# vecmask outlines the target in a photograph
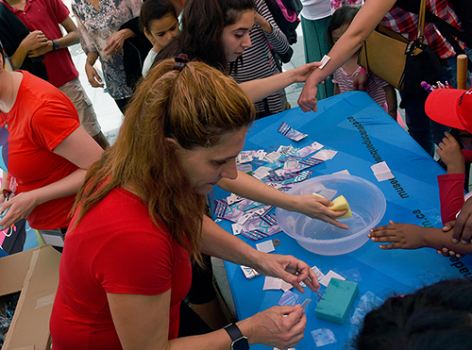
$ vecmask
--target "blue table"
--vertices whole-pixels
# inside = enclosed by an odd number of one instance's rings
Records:
[[[247,136],[245,150],[263,149],[274,152],[280,145],[293,144],[298,149],[317,141],[327,148],[339,151],[334,158],[312,168],[314,176],[329,174],[347,169],[350,174],[369,180],[381,189],[387,199],[387,211],[379,225],[387,225],[389,220],[432,227],[442,227],[440,216],[437,175],[445,172],[407,133],[366,94],[361,92],[353,92],[335,96],[319,102],[317,112],[303,113],[298,107],[255,122]],[[271,237],[282,241],[274,253],[291,254],[326,273],[331,270],[359,284],[359,293],[348,318],[343,326],[314,318],[316,294],[305,288],[306,293],[301,297],[313,299],[306,311],[308,321],[304,338],[296,349],[317,349],[310,332],[322,328],[330,329],[337,339],[336,343],[322,347],[323,350],[344,349],[356,328],[349,320],[359,302],[359,297],[370,291],[382,299],[393,295],[409,293],[424,285],[449,277],[460,276],[472,278],[472,256],[458,260],[440,256],[432,249],[383,251],[374,243],[370,241],[356,251],[340,256],[324,256],[313,254],[300,247],[296,241],[281,232]],[[225,262],[238,319],[243,319],[277,304],[283,291],[263,291],[264,277],[260,276],[249,280],[245,278],[239,266]],[[378,182],[370,167],[379,161],[385,161],[394,175],[395,179]],[[298,131],[310,135],[299,142],[293,142],[276,131],[283,121]],[[214,199],[227,197],[229,193],[215,187]],[[222,221],[220,226],[232,233],[230,222]],[[238,235],[253,247],[256,243]],[[250,349],[269,349],[264,346],[256,345]]]

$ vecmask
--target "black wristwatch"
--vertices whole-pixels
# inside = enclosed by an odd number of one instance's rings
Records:
[[[232,339],[231,350],[248,350],[250,347],[249,341],[247,337],[243,336],[243,335],[237,325],[233,323],[232,323],[228,325],[223,328],[228,332],[228,333],[231,339]]]
[[[52,40],[53,47],[53,51],[57,51],[59,48],[59,44],[56,42],[58,41]]]

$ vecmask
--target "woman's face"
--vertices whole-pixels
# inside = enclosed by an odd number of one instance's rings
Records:
[[[172,38],[179,33],[179,24],[177,19],[171,14],[168,14],[163,17],[159,19],[152,20],[150,23],[150,32],[145,28],[145,33],[156,49],[160,50],[167,45]]]
[[[225,51],[225,55],[228,62],[234,62],[238,57],[242,55],[243,51],[247,48],[251,46],[251,41],[249,35],[249,33],[254,24],[254,10],[249,10],[244,12],[243,12],[239,20],[234,24],[224,27],[222,35],[223,44]]]
[[[185,150],[177,144],[177,157],[190,181],[192,190],[198,194],[205,195],[211,191],[214,185],[223,178],[235,179],[237,177],[236,158],[243,148],[248,128],[244,127],[238,131],[225,135],[217,146],[210,148],[206,148],[200,147],[193,150]]]

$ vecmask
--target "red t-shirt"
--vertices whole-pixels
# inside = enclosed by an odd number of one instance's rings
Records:
[[[173,240],[167,230],[162,231],[153,224],[149,216],[147,204],[138,197],[122,188],[117,188],[112,191],[94,207],[88,211],[76,226],[67,233],[60,268],[60,279],[50,322],[50,327],[54,350],[112,350],[122,349],[111,317],[106,293],[149,295],[159,295],[171,289],[171,298],[169,328],[169,340],[178,337],[180,304],[189,291],[191,282],[191,265],[188,253]],[[70,227],[77,218],[75,214]]]
[[[5,113],[4,117],[8,124],[8,129],[4,128],[5,124],[3,119],[0,119],[0,146],[1,152],[0,167],[18,181],[17,193],[25,192],[40,188],[58,181],[77,170],[77,166],[66,159],[53,153],[53,149],[75,130],[80,126],[79,119],[74,106],[67,96],[47,82],[23,70],[23,77],[15,103],[9,113]],[[52,200],[37,206],[27,218],[31,226],[36,229],[48,229],[67,228],[70,221],[70,213],[75,197],[75,195]]]
[[[41,30],[49,40],[55,40],[64,37],[58,24],[63,22],[69,15],[69,10],[61,0],[26,0],[26,4],[23,11],[13,8],[7,4],[5,0],[1,0],[23,23],[30,31]],[[56,87],[60,87],[78,77],[79,75],[68,49],[64,48],[59,50],[46,53],[43,60],[48,76],[48,81]]]

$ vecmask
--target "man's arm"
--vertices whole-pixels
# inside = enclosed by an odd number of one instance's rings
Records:
[[[13,69],[18,69],[22,66],[25,59],[35,50],[44,49],[48,49],[48,40],[42,31],[36,30],[27,35],[22,41],[13,55],[9,58],[12,65]]]

